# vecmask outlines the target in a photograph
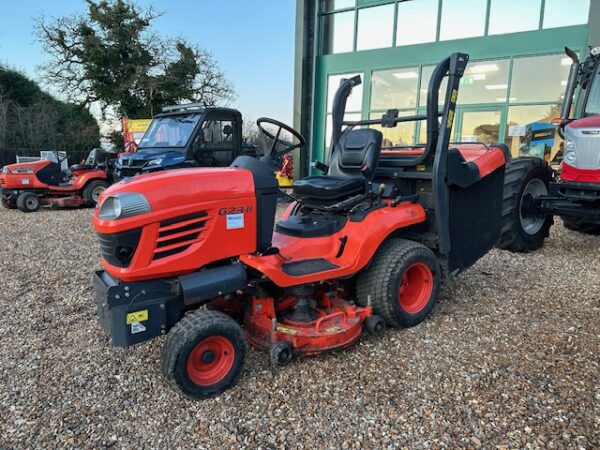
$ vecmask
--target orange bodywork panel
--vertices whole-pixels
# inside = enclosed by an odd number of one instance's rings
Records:
[[[498,168],[505,164],[505,159],[504,152],[498,147],[493,145],[487,146],[483,144],[473,143],[465,144],[451,144],[451,147],[458,149],[465,161],[474,163],[477,167],[481,178],[483,178],[491,173]],[[423,153],[423,148],[417,147],[400,150],[392,150],[390,151],[382,150],[382,155],[399,156],[405,155],[408,156],[417,156]]]
[[[98,217],[100,209],[96,210],[92,220],[95,231],[101,234],[116,234],[141,228],[141,236],[135,254],[128,267],[124,268],[111,265],[103,259],[102,264],[109,274],[126,282],[181,275],[193,272],[210,263],[256,250],[256,201],[252,172],[236,168],[189,168],[144,175],[117,183],[103,193],[99,205],[113,193],[137,192],[144,195],[151,207],[152,212],[118,220],[103,220]],[[242,226],[231,227],[226,216],[233,211],[243,214]],[[185,220],[174,224],[165,221],[203,212],[203,217]],[[178,231],[178,226],[182,230],[195,226],[199,235],[191,240],[183,239],[191,231]],[[165,246],[163,242],[181,237],[182,241]],[[163,256],[167,251],[184,249],[169,256]],[[172,175],[177,170],[177,176]]]
[[[368,264],[381,244],[391,233],[402,228],[426,221],[425,211],[421,205],[404,202],[395,207],[385,206],[370,213],[360,222],[348,221],[340,231],[330,236],[309,238],[302,238],[285,235],[276,231],[273,235],[273,246],[279,248],[280,254],[264,256],[252,254],[244,254],[239,257],[243,263],[259,271],[280,287],[287,287],[353,275]],[[337,267],[332,269],[300,276],[293,276],[286,273],[283,266],[288,263],[305,261],[312,259],[324,259]]]

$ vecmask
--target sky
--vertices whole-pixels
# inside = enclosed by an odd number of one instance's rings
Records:
[[[262,116],[272,117],[291,124],[293,105],[295,0],[136,0],[137,5],[152,5],[155,10],[164,14],[154,22],[154,29],[163,37],[182,37],[212,52],[226,76],[235,86],[237,97],[232,106],[238,108],[245,117],[256,119]],[[33,27],[35,18],[43,15],[49,18],[84,12],[86,8],[84,0],[0,0],[0,63],[20,70],[36,81],[41,81],[39,69],[48,58],[35,38]]]

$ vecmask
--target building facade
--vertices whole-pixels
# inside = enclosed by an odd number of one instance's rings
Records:
[[[562,145],[550,122],[558,115],[571,61],[564,53],[564,46],[569,47],[585,57],[588,45],[600,45],[600,0],[297,0],[295,110],[295,126],[302,130],[310,143],[308,152],[300,158],[298,175],[308,173],[309,161],[326,160],[331,132],[331,112],[333,96],[341,78],[360,74],[364,83],[353,91],[346,108],[348,120],[379,117],[388,109],[394,108],[407,115],[425,113],[426,87],[434,65],[452,52],[460,51],[470,55],[470,63],[461,83],[453,132],[453,141],[507,143],[514,156],[528,154],[552,159]],[[425,127],[423,123],[402,123],[396,128],[384,129],[384,147],[410,145],[425,141]]]

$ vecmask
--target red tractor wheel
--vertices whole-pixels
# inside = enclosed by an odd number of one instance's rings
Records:
[[[163,373],[171,386],[180,392],[192,398],[197,399],[205,398],[222,392],[235,384],[241,372],[244,362],[246,350],[244,335],[239,325],[227,315],[217,311],[200,310],[189,314],[173,327],[169,333],[161,355]]]
[[[368,269],[360,275],[357,280],[356,295],[358,303],[363,306],[371,304],[375,313],[382,316],[389,326],[402,326],[407,327],[417,325],[430,313],[437,299],[440,286],[440,269],[438,261],[435,255],[430,249],[419,243],[402,239],[391,239],[382,244]]]

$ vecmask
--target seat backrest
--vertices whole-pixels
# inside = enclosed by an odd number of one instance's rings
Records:
[[[372,129],[355,129],[343,133],[335,147],[329,165],[329,170],[327,175],[341,177],[363,177],[370,181],[375,174],[381,152],[382,138],[382,132]]]

